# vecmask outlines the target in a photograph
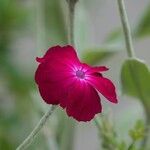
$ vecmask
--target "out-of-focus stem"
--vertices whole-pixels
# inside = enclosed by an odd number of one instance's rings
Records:
[[[78,0],[66,0],[68,4],[69,14],[69,20],[68,25],[69,23],[68,30],[68,40],[69,44],[73,45],[72,46],[76,45],[74,43],[74,26],[75,12],[75,6]]]
[[[38,55],[41,55],[43,49],[45,49],[46,43],[46,32],[45,17],[45,1],[41,0],[36,0],[35,3],[36,17],[35,15],[36,21],[36,36],[37,44],[37,48],[39,51],[38,50]]]
[[[125,38],[126,47],[127,51],[128,57],[134,57],[135,55],[133,45],[131,32],[129,23],[126,10],[124,2],[124,0],[117,0],[118,2],[118,4],[120,15],[122,25]]]
[[[45,124],[49,117],[53,112],[56,107],[54,106],[52,106],[44,115],[39,122],[35,127],[33,130],[25,140],[20,144],[16,150],[23,150],[27,148],[32,142],[37,135],[41,129]]]
[[[64,128],[61,136],[60,147],[61,150],[71,150],[73,147],[74,134],[75,126],[75,122],[72,120],[70,120],[63,118],[64,119],[64,123],[65,127]],[[73,45],[71,46],[75,46],[74,37],[74,23],[75,15],[74,17],[75,13],[75,6],[78,0],[66,0],[68,4],[69,15],[68,18],[68,44]]]

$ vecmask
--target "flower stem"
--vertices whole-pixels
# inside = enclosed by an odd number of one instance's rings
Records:
[[[75,127],[75,123],[74,121],[67,118],[63,118],[62,120],[64,121],[64,126],[63,131],[61,137],[60,143],[59,146],[60,144],[60,149],[63,150],[69,150],[73,149],[74,133]],[[75,46],[74,39],[74,22],[75,16],[74,18],[75,12],[75,6],[78,0],[66,0],[68,4],[68,12],[69,10],[68,16],[69,14],[68,19],[68,44],[72,44],[70,45]]]
[[[74,43],[74,20],[75,16],[74,18],[75,12],[75,4],[76,4],[78,0],[66,0],[68,4],[69,14],[69,19],[68,34],[68,40],[69,44],[74,45],[72,46],[76,45]]]
[[[132,39],[131,32],[128,19],[125,6],[124,1],[125,0],[117,0],[118,2],[119,9],[121,21],[122,23],[124,33],[126,45],[128,57],[131,58],[135,57],[135,55],[133,45]],[[134,73],[134,65],[133,67],[131,63],[129,68],[133,77],[134,77],[133,80],[138,92],[139,96],[139,97],[142,101],[145,109],[146,117],[146,123],[147,125],[150,124],[150,121],[149,116],[150,112],[148,106],[144,97],[142,93],[141,94],[141,90],[140,87],[141,89],[137,76],[135,71]],[[145,148],[146,144],[147,144],[148,136],[145,136],[142,142],[142,148],[146,149]],[[146,128],[145,133],[149,133],[149,129],[147,129]]]
[[[121,20],[124,34],[125,38],[126,47],[127,51],[128,57],[134,57],[135,55],[133,45],[132,37],[129,23],[126,10],[124,0],[117,0],[118,2],[118,4],[120,15]]]
[[[40,0],[36,0],[35,3],[35,9],[36,13],[35,17],[37,18],[35,18],[36,24],[36,31],[35,29],[36,33],[36,38],[37,42],[36,40],[37,49],[40,51],[38,51],[38,55],[41,55],[42,51],[41,50],[45,49],[46,45],[46,32],[45,17],[45,10],[44,12],[45,8],[45,3],[42,3],[44,2]]]
[[[45,124],[49,117],[52,113],[56,107],[57,106],[52,106],[43,116],[39,122],[35,127],[33,130],[25,140],[18,146],[16,150],[23,150],[27,148],[32,142],[37,135],[41,129]]]

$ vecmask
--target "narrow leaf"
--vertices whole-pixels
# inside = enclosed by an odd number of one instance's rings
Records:
[[[108,45],[103,47],[97,48],[90,48],[86,50],[84,50],[83,54],[80,56],[82,56],[82,60],[86,62],[87,63],[91,64],[92,65],[102,61],[112,56],[118,52],[122,49],[123,49],[122,47],[114,44],[115,45]]]
[[[138,24],[138,25],[135,31],[135,35],[138,37],[141,37],[150,35],[150,4],[149,4],[146,9]]]

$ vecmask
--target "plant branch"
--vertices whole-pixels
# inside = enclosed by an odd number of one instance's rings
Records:
[[[124,33],[126,45],[128,57],[131,58],[135,57],[135,55],[133,45],[131,33],[130,27],[126,11],[124,0],[117,0],[118,2],[119,11]],[[149,116],[150,112],[144,96],[143,96],[139,81],[138,80],[136,72],[134,72],[134,65],[131,63],[130,62],[129,68],[133,78],[134,83],[136,86],[139,98],[142,100],[145,110],[146,116],[146,124],[150,124],[150,121]],[[142,143],[142,147],[143,149],[146,145],[148,138],[146,135],[145,138],[144,138]],[[147,132],[149,132],[149,130],[144,131]]]
[[[52,106],[43,116],[39,122],[35,127],[33,130],[25,140],[20,144],[16,150],[23,150],[27,148],[32,142],[37,135],[41,129],[45,124],[49,117],[53,112],[55,110],[56,106]]]
[[[63,130],[60,137],[61,137],[60,142],[60,149],[63,150],[68,150],[72,149],[74,137],[75,123],[74,121],[67,118],[62,117],[64,118],[62,118],[63,122],[63,126],[64,124]],[[75,6],[78,1],[79,0],[65,0],[67,1],[69,14],[68,19],[68,44],[73,45],[71,46],[75,46],[74,39],[74,20],[75,10]]]
[[[69,44],[74,45],[72,46],[76,45],[74,43],[74,20],[75,16],[74,18],[75,14],[75,6],[78,0],[66,0],[68,4],[69,14],[69,19],[68,34],[68,40]]]
[[[134,57],[135,55],[133,45],[132,37],[129,23],[127,14],[125,6],[124,0],[117,0],[118,2],[119,11],[122,25],[125,39],[126,46],[128,57]]]

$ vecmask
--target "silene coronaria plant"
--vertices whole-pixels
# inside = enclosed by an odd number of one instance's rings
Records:
[[[75,5],[79,0],[67,0],[69,13],[68,20],[68,45],[63,46],[59,46],[59,44],[49,48],[42,58],[37,57],[36,60],[38,62],[38,66],[35,75],[35,81],[39,90],[39,92],[43,100],[48,104],[53,106],[46,112],[37,125],[28,137],[19,146],[16,150],[21,150],[26,148],[33,140],[37,134],[44,125],[48,118],[52,113],[57,106],[65,110],[67,115],[73,118],[79,122],[81,121],[87,123],[93,119],[94,119],[95,115],[102,112],[101,95],[102,95],[109,101],[113,103],[118,103],[118,100],[115,86],[112,81],[104,76],[103,73],[109,69],[105,66],[92,66],[87,64],[80,61],[75,48],[74,39],[74,19]],[[109,150],[129,150],[136,149],[135,143],[137,139],[140,139],[142,134],[144,131],[143,125],[136,125],[136,129],[131,130],[132,136],[131,136],[133,140],[131,144],[127,149],[125,143],[125,142],[118,143],[116,139],[116,134],[113,128],[107,120],[109,119],[102,119],[101,125],[95,118],[96,125],[101,133],[99,134],[101,135],[103,148]],[[132,43],[132,38],[129,24],[127,16],[125,7],[124,0],[117,0],[118,4],[119,12],[123,29],[127,53],[129,58],[127,66],[131,72],[135,84],[139,86],[139,80],[135,70],[134,63],[140,63],[140,61],[135,58],[134,49]],[[146,137],[143,141],[142,146],[146,144]],[[99,117],[103,118],[101,115]]]

